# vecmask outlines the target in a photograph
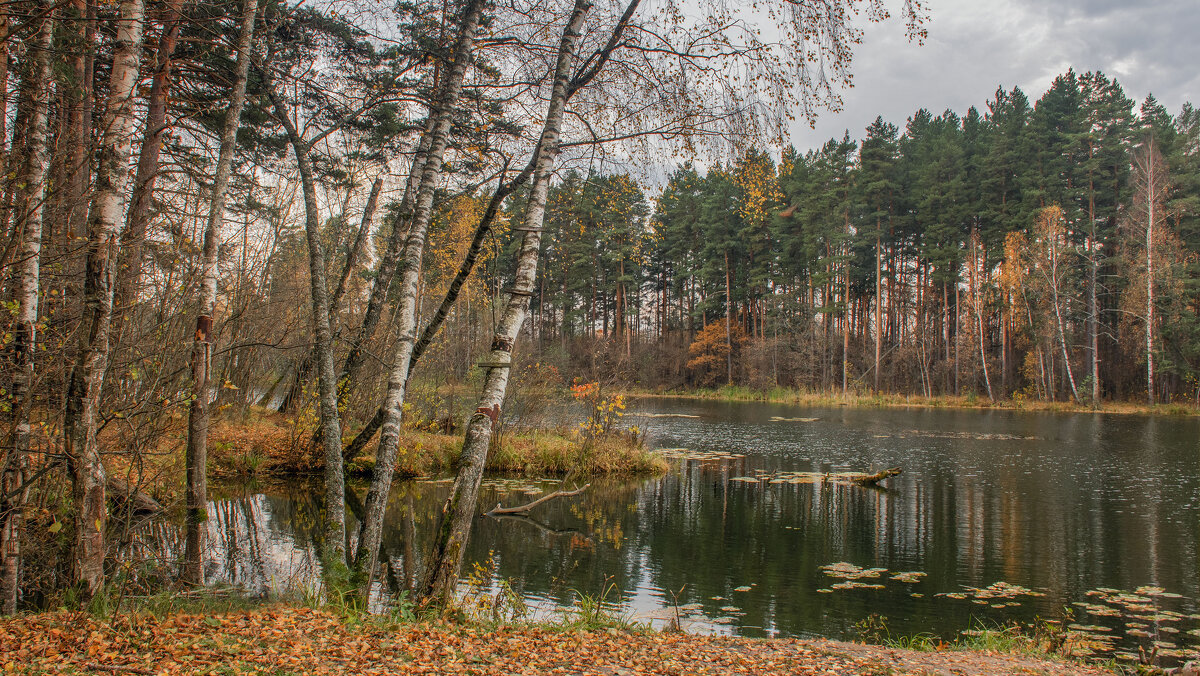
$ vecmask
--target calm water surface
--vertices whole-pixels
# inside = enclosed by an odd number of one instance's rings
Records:
[[[1064,605],[1098,601],[1089,590],[1159,586],[1172,596],[1149,598],[1154,609],[1195,615],[1200,591],[1200,420],[1183,418],[920,409],[859,409],[655,399],[635,402],[625,421],[647,430],[651,447],[723,452],[745,456],[725,461],[678,460],[665,478],[596,481],[582,497],[548,503],[534,511],[533,518],[477,519],[470,544],[469,564],[490,587],[506,579],[538,610],[571,604],[577,591],[596,595],[609,588],[625,610],[660,623],[678,603],[694,630],[751,635],[815,635],[854,638],[854,623],[875,612],[884,616],[893,635],[931,632],[948,637],[980,620],[994,622],[1059,616]],[[320,490],[315,486],[293,484],[270,488],[231,488],[212,504],[210,577],[257,589],[307,584],[318,572]],[[403,481],[393,490],[384,545],[389,564],[385,584],[392,591],[404,589],[419,572],[447,483]],[[881,491],[832,483],[792,484],[748,483],[730,479],[780,471],[872,471],[897,466],[905,470]],[[1196,644],[1197,618],[1092,617],[1079,610],[1077,622],[1121,628],[1126,620],[1146,624],[1147,638],[1187,649]],[[554,481],[486,481],[480,507],[525,503],[534,488],[554,488]],[[888,570],[870,582],[885,588],[826,591],[838,582],[819,567],[837,562]],[[1002,581],[1045,595],[985,601],[939,596]],[[926,572],[916,584],[890,580],[892,572]]]

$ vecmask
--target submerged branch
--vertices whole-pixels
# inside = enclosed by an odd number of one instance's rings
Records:
[[[899,468],[889,468],[881,471],[875,474],[850,477],[850,481],[859,485],[866,486],[876,486],[882,481],[892,477],[900,475],[903,471]]]
[[[495,508],[485,514],[489,516],[510,515],[526,514],[535,507],[541,504],[557,498],[575,496],[584,492],[591,484],[584,484],[586,485],[572,491],[557,491],[543,496],[522,506],[504,508],[498,503]]]

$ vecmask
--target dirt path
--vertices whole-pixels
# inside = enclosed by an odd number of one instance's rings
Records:
[[[349,621],[330,613],[305,609],[277,608],[217,615],[173,615],[163,619],[135,616],[106,621],[81,613],[42,614],[0,621],[0,669],[3,673],[246,674],[580,674],[618,676],[641,674],[936,674],[959,675],[1030,674],[1097,674],[1110,673],[1069,663],[975,652],[916,652],[830,641],[760,640],[674,634],[560,630],[537,628],[489,630],[454,625],[400,624],[392,627]]]

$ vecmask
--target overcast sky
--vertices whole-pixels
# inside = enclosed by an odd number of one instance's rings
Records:
[[[1175,115],[1185,101],[1200,102],[1200,0],[929,0],[929,36],[922,47],[905,40],[903,23],[895,19],[868,27],[853,61],[854,88],[844,93],[844,112],[837,114],[823,112],[813,129],[801,120],[793,127],[793,143],[801,150],[813,148],[849,129],[852,138],[861,139],[866,126],[879,114],[903,130],[908,116],[923,106],[936,114],[948,108],[962,114],[973,104],[982,110],[998,86],[1020,86],[1033,102],[1043,94],[1055,76],[1073,67],[1079,72],[1101,70],[1121,83],[1127,95],[1139,102],[1151,92]]]

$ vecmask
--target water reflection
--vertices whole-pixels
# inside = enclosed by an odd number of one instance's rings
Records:
[[[508,579],[536,608],[570,604],[576,592],[598,594],[611,582],[629,610],[650,617],[666,617],[662,609],[678,604],[702,629],[752,635],[814,635],[853,637],[853,623],[874,612],[887,616],[893,634],[929,631],[948,636],[980,619],[995,621],[1051,616],[1097,587],[1128,589],[1155,584],[1185,598],[1161,601],[1184,614],[1194,614],[1200,583],[1197,565],[1200,423],[1194,420],[1095,415],[1057,415],[991,411],[803,409],[789,406],[651,400],[639,402],[629,421],[649,430],[654,446],[743,455],[735,458],[679,460],[678,469],[660,480],[597,480],[584,496],[541,505],[529,519],[480,517],[475,524],[468,559],[495,580]],[[246,490],[230,489],[210,506],[208,577],[259,591],[311,584],[319,570],[320,502],[318,487],[298,483]],[[436,482],[398,482],[389,501],[380,591],[409,590],[417,578],[447,486]],[[773,484],[733,480],[763,472],[873,471],[895,465],[904,469],[883,491],[831,482]],[[834,583],[819,567],[842,560],[866,568],[927,572],[917,583],[882,579],[885,588],[819,592]],[[1045,596],[1021,597],[1001,608],[940,595],[999,581],[1025,586]],[[553,481],[516,481],[485,484],[480,507],[525,503],[529,487],[554,488]]]

